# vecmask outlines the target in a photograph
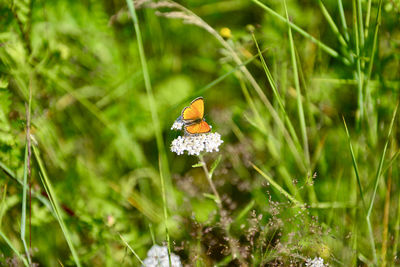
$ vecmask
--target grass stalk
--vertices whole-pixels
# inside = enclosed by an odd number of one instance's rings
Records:
[[[371,12],[372,0],[368,0],[367,9],[365,24],[365,38],[369,37],[368,36],[369,29],[370,17]]]
[[[340,17],[342,23],[343,31],[344,29],[344,34],[346,41],[348,41],[350,40],[350,36],[349,36],[347,24],[345,16],[344,11],[342,0],[338,0],[338,5]]]
[[[393,265],[397,259],[398,247],[399,240],[400,224],[400,194],[398,195],[397,206],[397,210],[396,219],[394,227],[394,232],[393,245],[392,256],[391,261],[393,261]]]
[[[121,234],[119,234],[120,237],[123,242],[129,249],[134,255],[141,264],[143,267],[144,265],[144,264],[140,257],[138,255],[135,251],[129,244]]]
[[[319,5],[322,12],[324,16],[331,28],[334,33],[338,39],[339,43],[345,48],[348,48],[347,42],[346,41],[340,32],[337,26],[326,8],[322,1],[323,0],[318,0]]]
[[[382,170],[383,164],[386,154],[389,141],[391,136],[395,118],[396,116],[399,104],[397,102],[397,104],[393,113],[393,115],[390,123],[389,130],[384,147],[380,160],[378,168],[375,179],[374,188],[373,194],[369,205],[368,214],[369,215],[371,214],[375,199],[377,190],[379,184],[379,180],[381,176],[381,172]]]
[[[363,120],[364,116],[364,106],[363,99],[364,101],[363,92],[363,75],[361,69],[360,47],[359,26],[358,12],[356,4],[356,0],[352,0],[353,8],[353,20],[355,37],[356,49],[356,65],[357,69],[355,72],[355,77],[357,81],[358,95],[358,113],[356,117],[356,121],[357,129],[360,129],[361,125],[361,121]]]
[[[165,150],[165,147],[162,135],[162,131],[159,119],[157,106],[155,100],[153,93],[150,77],[145,54],[143,44],[141,32],[133,0],[126,0],[128,7],[134,26],[140,58],[146,90],[154,128],[159,156],[161,160],[161,167],[164,168],[160,170],[165,175],[163,175],[167,180],[169,191],[173,193],[168,162]],[[174,201],[173,196],[170,200]]]
[[[218,160],[214,163],[215,167],[211,167],[211,171],[208,170],[207,165],[202,155],[198,155],[199,161],[202,167],[206,177],[212,190],[214,195],[214,199],[218,207],[219,212],[221,219],[221,223],[225,232],[227,236],[229,247],[230,247],[233,259],[238,259],[241,264],[245,264],[242,258],[233,241],[233,237],[230,234],[230,225],[227,218],[225,213],[223,210],[222,202],[219,194],[216,188],[212,179],[214,170],[213,170],[217,165],[219,160]]]
[[[2,199],[1,197],[0,212],[0,230],[2,227],[2,221],[4,214],[6,210],[5,203],[6,205],[5,198],[6,200],[7,190],[7,183],[5,183],[3,188]]]
[[[164,220],[166,235],[167,242],[168,254],[169,266],[172,266],[171,259],[171,248],[170,239],[167,222],[168,222],[167,202],[166,196],[165,183],[162,171],[161,172],[162,168],[161,164],[162,164],[160,157],[159,159],[159,163],[160,177],[161,189],[162,193],[163,209]]]
[[[277,88],[275,81],[274,81],[271,73],[262,55],[257,41],[253,33],[252,35],[253,39],[255,43],[262,65],[268,80],[275,96],[279,106],[284,116],[284,118],[292,138],[294,141],[299,150],[301,150],[301,148],[299,140],[287,112]]]
[[[280,108],[284,116],[284,119],[288,129],[289,129],[289,133],[286,132],[285,126],[278,123],[282,131],[290,149],[295,159],[297,164],[302,171],[307,172],[307,166],[302,159],[301,154],[302,149],[296,133],[289,117],[287,114],[286,109],[283,103],[283,100],[280,95],[275,82],[269,69],[263,57],[257,41],[253,33],[253,39],[256,45],[260,59],[268,80],[275,96],[277,100],[279,108]],[[281,122],[278,119],[277,122]]]
[[[253,113],[255,117],[255,119],[258,125],[258,128],[264,133],[262,134],[267,134],[267,128],[265,124],[265,122],[262,118],[253,100],[250,95],[245,83],[241,77],[238,77],[239,81],[242,92],[245,97],[246,101]]]
[[[13,245],[11,242],[5,235],[0,228],[0,235],[6,243],[11,249],[18,257],[23,263],[26,266],[30,266],[30,265],[27,261],[18,251]]]
[[[390,168],[388,174],[387,186],[386,191],[384,206],[383,227],[382,238],[381,259],[382,261],[381,266],[384,267],[387,265],[387,258],[388,238],[389,219],[390,207],[390,200],[392,181],[392,168]]]
[[[269,183],[277,190],[283,195],[287,198],[296,206],[301,206],[301,203],[297,200],[285,190],[278,184],[268,175],[251,162],[252,167],[263,177],[266,179],[268,183]]]
[[[15,172],[14,172],[6,165],[2,162],[0,160],[0,167],[11,179],[15,181],[21,186],[24,188],[23,181],[23,179],[21,179],[17,178]],[[54,216],[55,217],[54,211],[52,210],[51,205],[47,199],[39,193],[35,192],[32,192],[32,196],[33,196],[40,201],[43,205],[47,207]],[[26,190],[29,190],[29,188],[26,188]]]
[[[25,154],[23,178],[23,183],[22,187],[23,187],[22,197],[21,218],[21,228],[20,237],[22,241],[25,251],[26,256],[28,260],[29,265],[31,265],[31,259],[28,247],[26,241],[26,211],[27,195],[27,191],[29,190],[27,182],[28,172],[28,144],[26,144],[25,149]]]
[[[297,32],[313,42],[317,45],[323,50],[330,55],[335,58],[339,58],[343,61],[348,63],[347,59],[344,58],[339,55],[339,53],[330,47],[326,45],[302,29],[300,27],[289,21],[284,17],[279,14],[258,0],[250,0],[253,2],[269,13],[269,14],[282,21],[282,22],[289,23],[293,30],[297,31]]]
[[[380,0],[379,2],[376,20],[375,29],[374,33],[373,44],[371,52],[370,59],[368,66],[367,74],[365,83],[366,85],[367,86],[371,77],[373,65],[374,63],[374,59],[378,43],[378,38],[379,30],[381,23],[381,13],[383,0]]]
[[[311,128],[315,128],[316,125],[314,117],[312,113],[312,104],[310,99],[309,92],[307,88],[307,83],[300,63],[300,67],[298,68],[301,85],[304,89],[304,93],[305,109],[305,113],[307,114],[307,118],[309,122],[309,127]],[[297,49],[295,49],[297,62],[300,62],[300,58]]]
[[[363,206],[364,210],[366,210],[366,207],[365,200],[362,187],[360,178],[359,173],[357,162],[355,156],[350,136],[346,122],[344,118],[345,117],[342,117],[346,133],[348,142],[348,144],[352,160],[353,167],[356,177],[359,190]]]
[[[288,28],[288,33],[289,39],[291,59],[293,71],[293,75],[296,92],[297,108],[300,125],[300,129],[303,143],[303,150],[305,159],[305,163],[307,171],[307,175],[311,175],[310,164],[309,146],[308,141],[304,111],[302,101],[302,97],[300,87],[300,83],[297,64],[296,55],[292,33],[292,27],[290,23],[286,2],[286,0],[284,0],[283,3],[285,11]],[[308,187],[309,197],[312,203],[316,203],[317,199],[314,187]]]
[[[41,181],[48,196],[51,204],[56,216],[56,218],[61,228],[65,238],[69,247],[74,260],[76,266],[80,267],[81,266],[79,257],[72,242],[72,239],[68,229],[65,224],[62,215],[59,203],[54,190],[48,177],[43,163],[38,150],[35,145],[32,146],[34,155],[38,164],[41,175],[40,176]]]
[[[357,0],[357,11],[358,23],[357,23],[359,35],[360,37],[360,43],[361,49],[363,49],[365,40],[364,35],[363,17],[362,14],[362,7],[361,0]]]
[[[374,204],[375,199],[378,187],[384,160],[385,158],[388,145],[392,131],[399,104],[400,103],[397,103],[391,120],[389,130],[384,147],[380,160],[378,168],[375,179],[374,188],[373,194],[370,202],[366,218],[368,226],[370,241],[371,248],[372,248],[374,263],[377,264],[377,259],[375,245],[372,228],[370,220],[370,218]]]
[[[310,164],[310,160],[308,144],[308,139],[307,135],[305,119],[303,106],[302,101],[302,97],[300,87],[300,83],[299,79],[297,63],[295,50],[291,27],[292,27],[290,23],[289,18],[288,12],[286,4],[286,0],[283,1],[284,5],[286,16],[288,27],[288,32],[290,47],[291,57],[295,87],[296,88],[297,106],[301,132],[303,141],[303,149],[306,160],[306,164],[309,169]]]
[[[25,104],[26,112],[26,141],[24,161],[23,184],[21,215],[21,230],[20,235],[25,251],[28,261],[29,265],[32,264],[29,250],[27,246],[26,239],[26,210],[27,194],[27,190],[29,193],[29,208],[30,206],[29,213],[29,246],[31,249],[31,195],[32,197],[31,190],[31,166],[30,162],[31,158],[31,138],[30,133],[31,115],[32,93],[32,77],[30,77],[29,82],[29,92],[28,105]],[[28,176],[29,178],[29,188],[28,185]]]

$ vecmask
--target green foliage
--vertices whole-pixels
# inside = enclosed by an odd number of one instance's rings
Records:
[[[399,157],[399,116],[394,115],[398,104],[400,83],[399,4],[395,1],[301,1],[295,0],[279,1],[268,0],[200,1],[188,0],[178,3],[167,1],[135,1],[136,19],[125,1],[56,1],[8,0],[0,3],[0,265],[16,262],[22,266],[30,263],[24,252],[30,251],[32,262],[43,266],[72,265],[95,266],[139,266],[152,244],[168,242],[172,251],[186,264],[200,266],[251,266],[302,264],[309,258],[321,257],[332,266],[397,265],[400,222]],[[186,155],[177,156],[169,150],[170,142],[182,134],[169,128],[190,101],[201,94],[205,99],[205,120],[213,126],[212,131],[220,133],[224,142],[218,152],[204,154],[200,159]],[[32,153],[27,150],[27,111],[32,96],[30,126]],[[24,183],[31,182],[31,195],[24,189]],[[23,201],[26,197],[26,218]]]

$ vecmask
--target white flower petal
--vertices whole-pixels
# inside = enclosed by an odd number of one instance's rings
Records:
[[[171,128],[171,130],[180,130],[182,129],[184,125],[183,121],[179,118],[173,123],[173,124]]]
[[[308,258],[306,261],[305,266],[316,267],[324,267],[329,266],[323,262],[325,261],[320,257],[315,257],[314,259]]]
[[[185,151],[187,151],[188,155],[200,155],[200,153],[204,151],[209,152],[215,152],[219,151],[219,147],[223,142],[219,133],[207,133],[205,134],[192,135],[184,136],[180,136],[172,141],[171,146],[171,151],[176,153],[178,155],[184,154]]]
[[[167,246],[163,246],[153,245],[151,249],[149,250],[147,254],[147,258],[143,261],[143,266],[141,267],[169,267],[168,250]],[[171,263],[172,267],[181,267],[183,266],[180,260],[179,256],[178,256],[173,253],[172,252],[170,256],[171,258]]]

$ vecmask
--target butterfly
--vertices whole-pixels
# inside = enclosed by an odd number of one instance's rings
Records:
[[[210,126],[204,119],[204,101],[203,97],[199,97],[195,99],[194,99],[189,106],[183,109],[181,114],[181,118],[185,126],[185,132],[189,134],[196,134],[207,133],[211,131],[211,127]]]

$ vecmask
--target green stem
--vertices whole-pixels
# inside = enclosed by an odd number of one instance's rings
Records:
[[[28,144],[26,144],[25,151],[24,174],[23,172],[23,189],[22,202],[21,223],[21,232],[20,236],[24,247],[26,256],[28,260],[29,265],[31,265],[31,260],[25,237],[26,229],[26,210],[27,194],[28,188],[27,183],[28,169],[27,165],[28,155]]]
[[[375,182],[374,189],[370,204],[368,210],[366,218],[369,232],[369,236],[371,248],[372,248],[374,263],[377,264],[377,260],[376,251],[373,233],[372,227],[371,223],[370,218],[374,204],[375,199],[378,187],[384,160],[386,155],[387,147],[389,142],[393,127],[395,118],[396,116],[399,103],[397,103],[395,110],[394,110],[390,125],[389,130],[383,151],[381,157],[378,168],[377,173],[375,178]]]
[[[21,259],[25,266],[30,266],[26,260],[18,251],[12,244],[11,242],[4,234],[1,230],[0,228],[0,237],[2,237],[7,244],[16,255]]]
[[[41,175],[39,175],[44,188],[48,196],[53,209],[57,220],[61,228],[72,255],[76,266],[80,267],[81,266],[79,257],[72,242],[71,234],[65,224],[63,219],[60,206],[54,190],[52,186],[49,178],[46,171],[38,150],[36,146],[32,146],[34,155],[38,164],[39,169]]]
[[[340,16],[344,32],[345,37],[348,42],[350,40],[348,31],[346,19],[344,14],[344,10],[342,2],[342,0],[338,0],[338,4]]]
[[[222,210],[222,204],[221,199],[217,190],[212,180],[212,177],[209,171],[202,155],[199,155],[198,157],[199,159],[206,176],[208,182],[213,192],[214,196],[216,200],[216,204],[217,204],[219,209]]]
[[[292,27],[289,21],[289,17],[287,8],[286,4],[286,0],[284,0],[284,4],[286,16],[288,27],[288,32],[290,47],[291,57],[295,87],[296,88],[297,104],[298,114],[299,118],[303,144],[303,149],[306,160],[306,164],[309,172],[310,161],[307,132],[306,129],[306,125],[303,106],[299,80],[298,69],[292,33]]]
[[[164,219],[166,235],[167,242],[168,252],[169,265],[172,266],[171,257],[171,250],[170,239],[167,222],[168,222],[167,202],[166,198],[165,183],[163,175],[161,170],[162,170],[161,164],[161,160],[159,157],[160,180],[161,184],[162,195],[163,205]]]
[[[219,194],[213,182],[212,177],[212,173],[209,171],[202,155],[198,155],[199,160],[205,173],[207,179],[213,192],[215,199],[215,201],[218,207],[219,212],[221,219],[222,226],[226,233],[230,249],[232,253],[233,258],[235,259],[237,258],[241,264],[241,267],[244,263],[243,260],[240,255],[240,254],[237,250],[235,245],[233,241],[233,237],[230,234],[230,226],[228,222],[226,214],[223,210],[222,202]]]
[[[165,151],[165,147],[162,135],[162,132],[158,115],[157,107],[153,93],[145,53],[144,51],[142,37],[136,12],[134,5],[133,0],[126,0],[131,17],[133,22],[136,35],[140,59],[142,67],[144,80],[150,109],[154,128],[159,156],[160,156],[162,164],[161,165],[163,169],[160,170],[168,180],[168,185],[171,193],[173,193],[171,186],[170,176],[168,162]],[[170,199],[174,202],[174,197]]]
[[[339,41],[343,47],[347,48],[348,46],[346,41],[339,31],[339,30],[334,21],[330,15],[328,11],[325,6],[321,0],[318,0],[321,10],[331,28],[334,33],[337,37]]]
[[[355,31],[354,29],[355,35],[356,49],[356,53],[357,57],[356,62],[357,69],[355,73],[355,77],[357,81],[358,89],[358,113],[356,117],[357,130],[358,129],[360,129],[361,125],[361,121],[363,120],[364,114],[363,92],[363,81],[361,67],[360,50],[359,25],[360,21],[356,18],[358,18],[358,13],[355,0],[352,1],[353,5],[353,20]]]
[[[339,53],[330,47],[326,45],[302,29],[298,26],[291,22],[286,20],[286,18],[280,15],[276,12],[264,4],[257,0],[250,0],[252,1],[273,16],[284,22],[289,23],[292,28],[299,33],[313,42],[317,45],[323,50],[329,54],[333,57],[342,59],[343,62],[347,64],[349,63],[348,60],[340,56]]]
[[[276,189],[283,195],[289,199],[295,206],[301,206],[302,204],[292,196],[278,184],[269,176],[256,166],[253,164],[251,164],[254,169],[261,175]]]
[[[134,250],[128,243],[125,239],[120,233],[119,235],[120,237],[123,242],[129,249],[134,255],[143,266],[144,266],[144,264],[140,257],[138,255]]]

